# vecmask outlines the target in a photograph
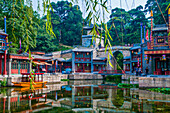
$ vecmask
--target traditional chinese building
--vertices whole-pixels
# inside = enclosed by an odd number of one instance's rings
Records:
[[[0,74],[3,74],[1,75],[6,74],[7,74],[6,66],[7,56],[7,47],[8,49],[7,43],[8,39],[7,41],[8,34],[7,34],[0,29]]]
[[[152,22],[153,16],[152,10],[151,13],[151,42],[150,40],[147,44],[147,49],[144,50],[145,56],[145,60],[147,60],[146,68],[148,68],[150,74],[159,75],[170,75],[170,35],[167,34],[170,33],[170,9],[169,7],[168,14],[169,22],[168,26],[166,25],[157,25],[153,26],[153,20]]]
[[[93,40],[93,44],[92,42],[91,44],[93,35],[89,33],[93,28],[93,26],[86,26],[82,29],[87,30],[87,33],[83,35],[82,36],[82,44],[81,48],[80,46],[72,50],[72,72],[75,73],[89,73],[98,72],[106,69],[106,61],[107,61],[106,57],[101,57],[97,56],[97,49],[104,46],[104,41],[102,37],[101,42],[99,36],[97,36],[96,40]]]

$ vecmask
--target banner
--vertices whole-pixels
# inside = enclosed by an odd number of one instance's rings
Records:
[[[147,31],[146,36],[146,40],[149,41],[148,30]]]

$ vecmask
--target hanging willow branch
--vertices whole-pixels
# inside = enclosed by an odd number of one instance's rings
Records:
[[[106,48],[105,50],[109,49],[109,53],[108,60],[111,67],[113,67],[113,65],[111,63],[110,56],[111,56],[115,59],[111,50],[112,44],[111,46],[110,40],[113,41],[113,39],[111,36],[107,27],[107,25],[105,22],[105,14],[108,13],[109,13],[107,9],[106,2],[107,4],[108,0],[85,0],[85,2],[86,12],[88,13],[87,20],[89,21],[89,25],[91,25],[92,22],[93,24],[93,28],[91,31],[92,35],[93,35],[92,39],[92,43],[94,39],[96,42],[97,34],[98,32],[100,37],[100,42],[103,35],[102,33],[104,33],[105,37],[105,39],[104,44]],[[28,51],[30,46],[34,47],[34,44],[36,43],[30,43],[35,39],[31,37],[37,37],[33,35],[33,31],[29,29],[33,24],[32,19],[34,15],[33,16],[32,5],[32,0],[26,0],[25,2],[28,8],[27,7],[26,15],[20,17],[18,18],[23,18],[23,24],[25,24],[26,28],[24,38],[25,36],[24,41],[26,45],[26,50],[24,51]],[[47,33],[56,37],[53,31],[53,27],[52,27],[50,10],[54,11],[50,3],[52,2],[49,0],[43,0],[43,13],[46,14],[46,29]],[[96,23],[101,23],[101,26],[104,26],[104,32],[100,31],[96,28],[98,28],[98,24]],[[19,1],[21,4],[21,9],[23,8],[24,0],[12,0],[15,1],[17,5]],[[76,4],[80,4],[78,3],[82,0],[71,0],[71,3]],[[15,6],[13,3],[13,13],[15,13]],[[40,10],[39,4],[39,0],[38,1],[38,9]],[[16,14],[14,14],[14,19]],[[119,65],[117,66],[121,68]],[[15,22],[15,19],[14,20]]]

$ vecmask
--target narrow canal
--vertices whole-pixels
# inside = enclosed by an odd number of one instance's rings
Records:
[[[158,93],[159,92],[152,92],[147,90],[143,90],[138,88],[120,88],[114,83],[107,82],[102,80],[86,80],[82,81],[79,80],[75,81],[68,81],[62,82],[58,84],[48,84],[46,88],[40,89],[36,89],[34,93],[30,92],[27,88],[0,88],[0,113],[13,113],[17,112],[27,113],[31,112],[44,113],[72,113],[76,112],[81,113],[103,113],[122,112],[139,113],[137,112],[146,113],[165,113],[170,111],[170,95]]]

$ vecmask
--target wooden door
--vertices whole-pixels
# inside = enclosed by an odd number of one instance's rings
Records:
[[[155,62],[156,63],[155,70],[157,74],[161,74],[161,61],[158,59],[156,59]]]

